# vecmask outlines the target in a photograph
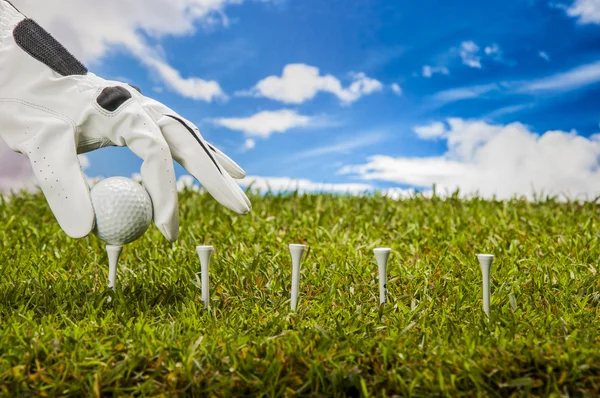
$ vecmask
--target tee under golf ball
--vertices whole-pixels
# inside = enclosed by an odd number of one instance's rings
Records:
[[[153,216],[152,203],[149,195],[143,186],[131,179],[123,177],[113,177],[102,180],[91,189],[91,199],[95,214],[95,227],[93,231],[98,238],[111,245],[123,245],[134,241],[142,236],[150,225]]]

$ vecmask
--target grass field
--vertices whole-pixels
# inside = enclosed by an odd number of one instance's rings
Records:
[[[397,201],[381,197],[347,197],[323,195],[252,196],[253,212],[241,217],[220,207],[211,197],[187,191],[180,194],[181,233],[177,244],[167,243],[154,226],[138,241],[123,249],[113,301],[107,304],[107,261],[104,246],[93,236],[73,241],[60,230],[42,196],[23,194],[0,203],[0,395],[96,395],[333,396],[597,396],[600,390],[600,285],[598,277],[598,208],[596,204],[559,203],[551,199],[536,202],[413,198]],[[301,276],[298,313],[289,312],[291,268],[288,243],[307,243]],[[205,312],[200,297],[199,265],[195,245],[215,245],[211,266],[211,312]],[[388,304],[380,308],[376,265],[372,250],[380,245],[393,248],[388,267]],[[488,322],[482,309],[481,274],[476,253],[493,253],[491,315]]]

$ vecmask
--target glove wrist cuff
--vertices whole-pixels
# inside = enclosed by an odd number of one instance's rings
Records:
[[[0,42],[5,38],[11,35],[13,30],[19,22],[21,22],[26,17],[18,11],[11,3],[5,0],[0,0]]]

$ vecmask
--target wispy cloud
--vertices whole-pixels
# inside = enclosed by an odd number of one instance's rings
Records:
[[[373,132],[360,133],[352,138],[348,138],[344,141],[320,147],[310,149],[299,153],[291,157],[290,160],[295,161],[302,159],[312,158],[322,156],[336,154],[347,154],[352,152],[357,149],[362,149],[374,145],[383,141],[387,136],[387,134],[381,131],[371,131]]]
[[[446,90],[441,91],[433,95],[433,99],[439,101],[445,102],[449,102],[467,99],[480,97],[482,95],[501,88],[495,83],[491,84],[479,85],[474,86],[462,87]]]
[[[373,48],[368,50],[366,56],[363,61],[359,66],[359,70],[364,70],[368,71],[375,70],[386,65],[396,59],[400,57],[404,54],[405,50],[404,46],[391,46],[389,47],[385,47]]]
[[[456,88],[441,91],[432,95],[432,99],[443,103],[482,97],[487,94],[502,94],[506,95],[525,94],[552,93],[560,93],[579,89],[594,84],[600,83],[600,60],[592,63],[579,66],[565,72],[562,72],[542,78],[530,80],[520,80],[508,81]]]
[[[508,106],[494,110],[494,111],[490,112],[483,117],[483,119],[492,119],[500,116],[517,114],[519,112],[523,110],[533,108],[535,105],[535,103],[528,103],[524,104],[521,104]]]
[[[522,82],[521,87],[517,90],[520,92],[558,91],[567,91],[580,88],[592,84],[600,82],[600,60],[589,64],[579,66],[566,72],[559,73],[548,77],[527,82]]]
[[[549,55],[544,51],[540,51],[538,54],[543,60],[544,58],[544,60],[549,62],[551,60]]]
[[[430,78],[435,74],[449,75],[449,70],[446,66],[441,66],[433,67],[429,65],[424,65],[422,69],[422,76],[426,78]]]

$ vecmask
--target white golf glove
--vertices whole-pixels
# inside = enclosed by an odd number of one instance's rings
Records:
[[[28,157],[41,188],[59,224],[70,237],[77,238],[88,235],[94,226],[94,216],[88,184],[76,155],[107,146],[127,146],[143,160],[141,171],[142,181],[152,199],[155,224],[168,240],[174,241],[178,238],[179,225],[176,182],[173,163],[173,158],[201,183],[211,195],[223,205],[242,215],[252,209],[248,198],[232,178],[243,178],[246,174],[237,164],[202,138],[197,127],[164,105],[143,95],[134,87],[121,82],[105,80],[91,73],[60,44],[32,20],[27,18],[6,0],[0,0],[0,136],[11,149]]]

